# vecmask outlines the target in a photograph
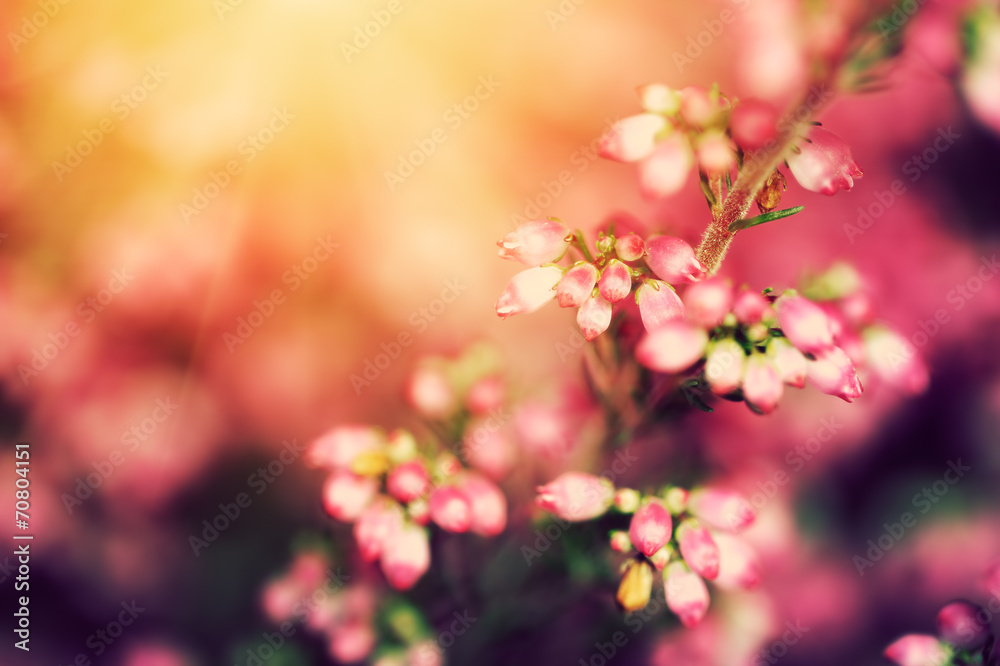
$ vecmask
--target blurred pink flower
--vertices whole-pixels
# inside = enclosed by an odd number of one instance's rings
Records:
[[[589,520],[604,514],[611,507],[614,496],[614,488],[610,483],[596,476],[580,472],[566,472],[547,484],[536,488],[537,496],[534,502],[537,506],[556,515],[564,520],[575,521]]]
[[[500,257],[516,261],[532,267],[539,266],[543,264],[558,261],[568,249],[570,232],[568,228],[554,220],[533,220],[521,224],[497,243]]]

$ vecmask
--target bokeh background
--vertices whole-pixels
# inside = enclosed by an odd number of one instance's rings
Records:
[[[331,529],[318,504],[321,476],[298,461],[288,464],[238,521],[197,557],[187,540],[290,441],[307,442],[338,422],[406,423],[402,383],[424,353],[451,354],[482,338],[500,347],[516,394],[551,405],[579,380],[579,353],[564,353],[577,331],[571,315],[555,307],[501,322],[492,305],[515,267],[496,258],[494,243],[521,217],[552,215],[589,231],[615,217],[646,231],[666,230],[695,242],[709,217],[695,181],[669,202],[646,202],[638,195],[634,169],[596,158],[596,141],[611,121],[636,112],[638,84],[712,85],[738,97],[798,81],[793,59],[761,35],[781,34],[790,2],[525,2],[194,0],[147,2],[5,2],[0,19],[0,455],[4,509],[13,512],[14,442],[31,442],[31,654],[15,652],[4,610],[3,664],[69,664],[81,653],[102,664],[155,663],[138,649],[165,645],[182,664],[230,664],[269,627],[257,603],[262,583],[286,564],[303,535]],[[977,598],[981,573],[999,556],[1000,278],[970,283],[997,248],[999,134],[974,115],[945,69],[960,49],[958,24],[924,19],[953,6],[929,0],[912,25],[929,25],[904,51],[881,92],[839,98],[820,116],[825,126],[846,139],[866,174],[851,192],[827,199],[790,184],[783,203],[807,206],[800,215],[741,233],[722,272],[755,287],[791,285],[802,275],[848,258],[865,278],[884,318],[909,339],[924,330],[932,385],[915,399],[875,385],[853,406],[809,389],[788,397],[776,415],[758,418],[738,404],[686,417],[669,437],[751,492],[785,464],[786,453],[815,435],[824,418],[844,425],[812,461],[764,507],[754,537],[768,564],[764,591],[723,599],[705,627],[685,633],[659,617],[615,658],[617,663],[736,663],[737,657],[713,647],[734,636],[763,647],[791,620],[811,628],[783,663],[876,663],[882,648],[901,632],[931,630],[936,607],[957,595]],[[504,601],[508,614],[536,608],[529,622],[496,621],[448,651],[449,663],[579,663],[617,626],[609,588],[540,584]],[[862,578],[851,561],[958,458],[972,469]],[[515,554],[531,530],[531,474],[511,484],[512,526],[495,547]],[[146,611],[98,657],[87,640],[133,598]],[[268,663],[324,663],[324,648],[302,633]],[[403,332],[413,336],[390,365],[362,383],[367,364]],[[639,441],[647,462],[669,479],[671,443]],[[123,459],[89,496],[72,502],[81,480],[106,466],[116,449]],[[692,58],[687,48],[725,8],[737,15]],[[847,230],[876,202],[885,209],[861,235]],[[914,181],[906,164],[931,148],[936,154]],[[13,574],[1,573],[4,603],[13,602]],[[449,602],[438,600],[429,621],[449,616]],[[933,147],[941,133],[957,136],[942,151]],[[897,178],[907,190],[883,204]],[[948,321],[927,330],[940,309]]]

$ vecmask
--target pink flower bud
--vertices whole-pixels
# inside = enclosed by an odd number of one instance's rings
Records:
[[[373,500],[377,492],[378,486],[374,479],[358,476],[348,471],[336,471],[326,478],[322,492],[322,496],[324,508],[333,518],[346,522],[352,522],[357,519]]]
[[[498,535],[505,529],[507,522],[507,502],[503,493],[496,484],[484,477],[474,474],[469,474],[463,479],[461,487],[462,491],[469,502],[471,511],[471,531],[482,536],[490,537]]]
[[[447,377],[439,368],[430,366],[423,366],[417,368],[411,375],[406,385],[405,392],[406,401],[420,414],[428,418],[441,419],[450,415],[457,407],[456,396]]]
[[[718,532],[712,535],[719,551],[719,571],[714,583],[726,589],[753,589],[761,582],[761,566],[758,556],[751,546],[742,539],[727,533]]]
[[[755,352],[747,360],[742,384],[744,397],[748,405],[758,413],[767,414],[772,412],[777,406],[783,394],[783,384],[775,364],[766,356]]]
[[[562,276],[562,272],[558,267],[547,266],[532,268],[518,273],[509,281],[504,291],[495,305],[496,313],[502,318],[517,314],[534,312],[556,296],[555,288]]]
[[[611,483],[594,475],[578,472],[566,472],[547,484],[536,489],[537,495],[535,502],[537,506],[552,513],[565,520],[572,521],[580,521],[589,520],[603,515],[612,505],[615,490]]]
[[[652,370],[665,373],[676,373],[688,368],[703,357],[708,341],[708,337],[704,330],[682,321],[675,321],[666,323],[644,336],[636,347],[635,356],[639,363]]]
[[[613,259],[603,270],[599,284],[599,290],[602,297],[611,303],[615,303],[627,297],[631,291],[632,279],[628,267],[620,261]]]
[[[358,455],[380,449],[383,445],[384,439],[378,430],[369,426],[355,425],[346,425],[333,428],[312,442],[305,452],[307,464],[332,471],[350,469],[352,462]]]
[[[682,239],[668,236],[656,236],[646,240],[646,263],[660,279],[672,284],[681,284],[700,281],[706,276],[706,268],[696,257],[694,251],[690,245]]]
[[[408,503],[424,495],[429,488],[430,476],[423,462],[419,460],[412,460],[396,467],[387,475],[386,486],[389,494],[401,502]]]
[[[506,387],[504,381],[501,377],[491,376],[479,380],[470,388],[465,400],[466,406],[471,413],[477,415],[483,415],[502,406],[504,400]]]
[[[638,260],[645,254],[645,245],[643,239],[634,233],[630,233],[618,238],[615,245],[615,250],[619,258],[629,262]]]
[[[800,388],[804,387],[807,371],[807,358],[785,338],[772,338],[768,344],[767,351],[768,357],[772,360],[780,378],[786,384]]]
[[[471,466],[483,472],[492,479],[498,480],[504,478],[509,472],[516,461],[517,453],[515,446],[506,434],[483,423],[469,429],[471,435],[466,437],[462,451],[465,459]]]
[[[667,197],[677,193],[684,187],[692,170],[694,159],[690,147],[682,134],[675,132],[659,143],[653,152],[640,163],[638,168],[640,193],[648,199],[658,199]]]
[[[354,663],[362,660],[370,654],[375,645],[376,639],[375,634],[370,623],[356,620],[352,620],[335,626],[330,630],[330,653],[336,661],[344,663]]]
[[[446,486],[436,489],[431,495],[429,505],[431,519],[445,530],[456,533],[464,533],[470,528],[472,520],[470,501],[462,491],[452,486]]]
[[[646,330],[652,332],[670,323],[683,319],[685,313],[683,303],[678,295],[667,283],[656,280],[645,281],[638,287],[635,297],[639,308],[641,319]]]
[[[857,291],[853,293],[845,296],[840,301],[840,308],[846,320],[854,327],[863,327],[872,323],[875,318],[875,307],[870,294],[864,291]]]
[[[634,513],[630,523],[629,535],[633,545],[646,556],[650,556],[666,544],[670,539],[672,531],[672,520],[670,514],[659,501],[654,499],[645,504]]]
[[[679,111],[681,103],[681,96],[680,92],[672,89],[663,84],[654,83],[642,86],[637,90],[644,110],[655,113],[662,113],[670,115],[676,114]]]
[[[557,261],[564,255],[570,244],[569,238],[571,234],[569,228],[554,220],[533,220],[521,224],[497,243],[500,249],[498,254],[502,258],[514,260],[529,266],[534,266]]]
[[[839,397],[847,402],[851,402],[861,396],[863,388],[852,361],[848,355],[839,347],[833,347],[815,356],[816,360],[807,360],[807,376],[810,383],[824,393]]]
[[[735,391],[741,386],[746,360],[746,354],[741,345],[732,338],[724,338],[711,345],[706,358],[705,377],[712,392],[718,395],[726,395]]]
[[[688,501],[688,507],[692,514],[702,522],[715,529],[733,532],[739,532],[754,521],[755,514],[749,502],[738,493],[724,489],[714,488],[703,488],[691,492]]]
[[[773,108],[766,103],[758,100],[747,100],[740,103],[732,112],[730,119],[730,127],[734,140],[745,150],[755,150],[764,146],[771,140],[776,137],[777,131],[776,127],[777,115]]]
[[[801,351],[806,354],[816,354],[830,348],[834,345],[833,335],[829,318],[819,305],[803,297],[791,293],[781,296],[775,303],[779,324],[786,337]]]
[[[929,379],[927,368],[917,351],[898,333],[882,326],[871,326],[864,331],[864,355],[867,362],[878,376],[891,385],[911,394],[922,393],[927,387]]]
[[[733,306],[733,312],[741,324],[754,324],[760,322],[771,308],[769,303],[765,297],[758,292],[747,290],[743,290],[736,296]]]
[[[666,121],[661,115],[645,113],[628,117],[616,122],[608,132],[601,138],[599,146],[599,153],[601,157],[621,162],[632,162],[642,159],[654,151],[655,143],[655,136],[666,127]]]
[[[720,564],[720,556],[719,549],[708,530],[691,520],[684,520],[678,528],[677,533],[677,538],[681,555],[692,570],[704,578],[712,581],[718,576]]]
[[[685,290],[683,301],[688,320],[706,329],[710,329],[720,325],[730,309],[732,302],[732,288],[728,282],[720,278],[712,278],[707,280],[690,285]]]
[[[379,558],[385,543],[394,538],[403,527],[403,514],[398,504],[385,498],[376,501],[363,512],[354,524],[353,533],[363,560],[368,561],[373,561]]]
[[[634,489],[628,488],[618,488],[615,492],[613,502],[614,506],[619,512],[626,513],[633,513],[640,507],[642,496],[640,492]]]
[[[841,189],[849,191],[853,187],[854,179],[862,177],[863,172],[854,161],[848,144],[838,136],[815,125],[809,132],[808,141],[803,141],[799,146],[799,152],[789,155],[787,159],[790,170],[797,180],[805,189],[831,196]]]
[[[558,284],[556,292],[560,307],[579,307],[590,297],[597,282],[599,271],[592,263],[581,263],[569,269],[562,277]]]
[[[590,342],[606,330],[610,324],[612,316],[612,305],[601,296],[590,297],[579,309],[576,319],[585,339]]]
[[[709,594],[704,582],[701,577],[690,571],[682,562],[673,562],[664,570],[664,580],[665,596],[668,607],[679,617],[683,625],[690,628],[695,626],[704,618],[709,606]]]
[[[696,148],[697,161],[701,169],[707,173],[717,175],[729,173],[736,162],[733,150],[727,137],[721,130],[711,130],[701,134],[697,141]]]
[[[884,652],[885,657],[901,666],[940,666],[949,660],[940,641],[935,636],[915,634],[909,634],[892,643]]]
[[[632,550],[631,540],[627,532],[622,530],[613,530],[610,535],[610,547],[617,552],[626,553]]]
[[[948,604],[941,608],[937,616],[938,633],[944,640],[961,649],[974,651],[986,644],[992,633],[989,621],[992,615],[989,611],[967,601],[959,600]]]
[[[681,116],[687,124],[696,127],[706,127],[712,123],[721,108],[720,100],[714,100],[709,90],[696,86],[689,86],[680,90],[681,98],[681,107],[680,112]]]
[[[382,570],[390,584],[397,590],[406,590],[412,587],[427,570],[430,563],[430,553],[428,537],[426,530],[415,525],[410,524],[404,526],[395,537],[384,544],[380,562]]]

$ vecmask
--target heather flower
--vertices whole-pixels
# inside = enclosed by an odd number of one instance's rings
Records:
[[[417,412],[426,417],[436,419],[442,419],[453,413],[457,406],[457,398],[448,378],[442,370],[434,366],[426,365],[416,369],[409,378],[405,391],[405,397],[407,401]]]
[[[667,373],[676,373],[688,368],[703,357],[708,341],[708,337],[704,330],[683,321],[670,321],[646,334],[640,341],[636,348],[635,355],[638,362],[651,370]]]
[[[430,482],[430,475],[424,463],[419,460],[412,460],[396,467],[387,475],[386,486],[389,494],[401,502],[407,503],[422,496],[427,492]]]
[[[864,174],[854,161],[848,144],[836,135],[815,125],[809,132],[808,139],[799,145],[799,152],[791,154],[787,159],[790,170],[797,180],[805,189],[831,196],[841,189],[848,190],[852,189],[855,178],[859,178]]]
[[[786,337],[801,351],[806,354],[816,354],[833,347],[834,341],[829,317],[819,305],[797,294],[791,292],[780,297],[775,304],[780,326]]]
[[[709,531],[695,521],[689,519],[682,522],[677,529],[677,538],[681,555],[692,570],[704,578],[710,580],[715,579],[719,573],[720,561],[719,549]]]
[[[380,431],[372,427],[360,425],[344,425],[333,428],[309,444],[305,454],[307,463],[311,466],[331,470],[349,470],[355,458],[362,454],[381,450],[385,441]]]
[[[709,487],[696,490],[691,492],[688,499],[688,507],[691,513],[702,522],[715,529],[736,532],[742,530],[754,521],[755,514],[746,499],[736,492],[722,489]]]
[[[680,90],[681,98],[680,115],[687,124],[694,127],[705,128],[714,122],[723,106],[721,98],[705,88],[696,86],[689,86]]]
[[[738,294],[734,300],[732,311],[740,323],[747,325],[755,324],[763,320],[771,309],[770,304],[766,298],[758,292],[747,290],[743,290]]]
[[[915,634],[909,634],[892,643],[884,652],[885,657],[901,666],[941,666],[949,662],[949,657],[940,641],[935,636]]]
[[[599,283],[600,295],[610,303],[615,303],[627,297],[631,291],[632,279],[628,267],[620,261],[614,259],[603,269]]]
[[[644,158],[651,154],[655,147],[655,136],[667,126],[666,120],[658,114],[645,113],[622,119],[614,124],[610,131],[601,138],[599,153],[602,157],[621,162],[633,162]]]
[[[500,257],[513,260],[529,266],[539,266],[543,264],[558,261],[565,253],[569,246],[571,235],[569,229],[556,220],[534,220],[523,223],[498,242]]]
[[[537,488],[536,505],[567,521],[580,521],[592,519],[604,514],[611,506],[614,496],[614,489],[610,482],[593,475],[579,472],[566,472],[547,484]]]
[[[929,380],[927,368],[922,359],[913,347],[898,333],[882,326],[873,326],[866,329],[863,334],[864,357],[871,369],[881,378],[891,385],[913,394],[920,393],[926,389]]]
[[[591,341],[608,329],[612,316],[612,305],[600,295],[588,299],[579,309],[576,320],[586,340]]]
[[[641,319],[646,330],[652,332],[684,317],[684,305],[680,298],[672,288],[667,283],[655,280],[649,280],[643,282],[638,288],[635,296]]]
[[[528,269],[517,274],[509,281],[504,291],[495,305],[496,313],[502,318],[517,314],[534,312],[556,296],[555,288],[562,276],[562,271],[557,267],[549,266]]]
[[[636,261],[644,255],[645,251],[645,243],[641,237],[633,233],[629,233],[616,239],[615,250],[619,258],[624,261]]]
[[[758,100],[747,100],[742,102],[734,108],[731,114],[729,124],[733,138],[744,150],[755,150],[764,146],[770,141],[776,137],[777,131],[776,127],[777,115],[773,108],[766,103]]]
[[[807,360],[807,375],[809,382],[822,392],[839,397],[847,402],[852,402],[862,394],[863,388],[852,361],[848,355],[839,347],[833,347],[815,356],[816,360]]]
[[[507,522],[507,502],[505,496],[497,485],[485,477],[475,474],[466,474],[461,483],[461,489],[469,503],[471,515],[470,531],[483,536],[490,537],[498,535],[505,529]]]
[[[429,502],[430,518],[445,530],[456,533],[462,533],[468,531],[472,523],[471,504],[465,493],[453,486],[445,486],[437,489],[432,493]]]
[[[717,532],[712,535],[719,552],[719,565],[718,576],[713,580],[718,586],[728,589],[753,589],[761,582],[761,566],[758,556],[751,546],[742,539],[731,534],[721,532]]]
[[[706,358],[705,373],[706,380],[712,392],[718,395],[726,395],[737,390],[741,385],[746,359],[746,354],[741,345],[732,338],[723,338],[711,344]]]
[[[557,301],[561,307],[580,307],[590,297],[598,279],[598,269],[591,263],[581,263],[572,267],[563,275],[558,284],[556,290]]]
[[[783,394],[783,384],[777,368],[773,361],[763,354],[754,353],[747,360],[742,383],[742,387],[745,400],[755,411],[765,414],[771,413],[777,406]]]
[[[385,498],[376,501],[361,514],[354,524],[353,533],[362,557],[366,561],[373,561],[379,558],[385,543],[394,538],[403,527],[403,514],[398,504]]]
[[[724,318],[729,312],[732,301],[732,289],[728,282],[720,278],[712,278],[686,287],[682,300],[684,304],[687,318],[692,322],[706,329],[711,329],[721,324]]]
[[[657,144],[655,150],[638,165],[640,192],[648,199],[656,199],[668,197],[680,191],[686,182],[694,164],[694,157],[687,141],[681,133],[675,132]]]
[[[989,621],[991,614],[987,615],[981,607],[964,600],[959,600],[950,603],[941,608],[937,616],[937,624],[939,635],[947,642],[961,649],[970,650],[977,650],[985,645],[992,633]],[[983,621],[984,615],[987,619]]]
[[[625,612],[632,612],[643,609],[648,605],[651,595],[653,580],[653,569],[648,562],[640,560],[631,560],[626,565],[625,573],[621,581],[616,597],[619,604]]]
[[[667,236],[654,236],[646,240],[646,263],[650,268],[660,279],[672,284],[681,284],[699,281],[705,277],[707,268],[696,258],[693,248],[683,239]]]
[[[674,90],[663,84],[655,83],[642,86],[637,90],[643,109],[649,112],[670,115],[674,115],[680,110],[681,100],[681,95],[679,91]]]
[[[697,574],[691,571],[682,562],[672,562],[664,571],[664,581],[665,595],[668,607],[676,614],[684,625],[689,628],[698,625],[708,611],[709,599],[708,591],[702,578]]]
[[[486,414],[502,406],[506,389],[504,381],[500,376],[490,376],[479,380],[470,387],[465,399],[465,404],[470,413],[478,415]]]
[[[380,562],[381,568],[391,586],[398,590],[406,590],[412,587],[427,570],[430,563],[430,552],[427,531],[423,528],[409,523],[403,527],[394,538],[384,544]]]
[[[324,508],[333,518],[346,522],[352,522],[357,519],[373,500],[377,492],[378,487],[376,481],[370,478],[359,476],[347,471],[338,471],[331,474],[324,484],[322,494]]]
[[[639,508],[633,515],[630,523],[629,532],[630,539],[635,547],[646,556],[650,556],[662,547],[670,540],[672,528],[672,520],[670,514],[659,501],[654,499]]]
[[[721,130],[712,130],[702,133],[698,138],[696,144],[696,153],[697,161],[701,169],[709,174],[717,175],[729,173],[735,164],[735,157],[729,140]]]
[[[807,358],[785,338],[773,338],[768,342],[767,351],[768,357],[772,360],[780,378],[784,383],[799,388],[804,387],[807,371]]]

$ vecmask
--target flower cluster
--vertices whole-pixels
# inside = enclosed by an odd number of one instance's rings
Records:
[[[995,640],[990,623],[993,613],[969,601],[959,600],[946,604],[939,612],[937,618],[938,636],[927,634],[908,634],[896,640],[884,652],[885,657],[900,666],[947,666],[951,664],[994,664],[996,656],[993,652]]]
[[[648,198],[655,199],[674,195],[683,188],[696,163],[704,182],[729,176],[757,151],[773,146],[785,124],[771,105],[761,100],[730,100],[715,88],[711,90],[695,86],[674,90],[659,83],[642,86],[638,92],[645,112],[619,120],[602,139],[600,155],[619,162],[638,162],[640,191]],[[849,146],[835,134],[812,125],[786,157],[788,168],[802,186],[811,191],[832,195],[841,189],[850,190],[863,173],[854,161]],[[761,209],[775,207],[775,201]]]
[[[327,513],[337,520],[353,524],[353,534],[363,560],[371,562],[378,560],[388,582],[399,591],[411,588],[430,567],[429,523],[451,533],[471,532],[489,538],[503,532],[507,523],[507,499],[495,481],[509,470],[510,452],[496,450],[505,443],[484,425],[474,432],[487,434],[485,441],[463,437],[468,428],[500,407],[504,395],[499,377],[484,372],[481,354],[473,353],[450,364],[435,362],[418,369],[409,383],[408,398],[423,415],[437,419],[429,423],[433,436],[420,443],[411,431],[400,428],[387,434],[379,428],[362,425],[339,425],[309,444],[307,462],[330,473],[323,486],[323,504]],[[482,470],[465,467],[460,454]]]
[[[581,472],[567,472],[537,490],[536,505],[567,521],[582,521],[600,517],[613,508],[620,514],[631,515],[628,530],[613,530],[609,536],[611,549],[630,555],[622,566],[623,575],[616,598],[623,609],[628,612],[644,609],[650,600],[655,572],[661,572],[667,605],[687,627],[699,624],[709,608],[709,596],[705,581],[711,581],[725,589],[752,589],[760,582],[760,563],[754,550],[735,534],[753,522],[755,515],[744,498],[729,490],[707,487],[690,492],[680,487],[668,487],[658,494],[644,494],[629,488],[615,488],[608,480]]]

